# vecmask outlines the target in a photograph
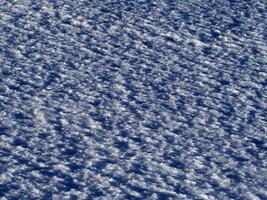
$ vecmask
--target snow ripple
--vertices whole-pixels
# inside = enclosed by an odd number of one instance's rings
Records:
[[[261,0],[247,1],[222,0],[156,1],[131,1],[41,0],[37,1],[29,0],[18,1],[12,0],[1,0],[0,5],[0,195],[1,199],[252,199],[267,199],[266,175],[267,123],[267,44],[266,1]]]

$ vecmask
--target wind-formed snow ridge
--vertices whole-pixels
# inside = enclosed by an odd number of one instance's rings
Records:
[[[104,1],[88,0],[0,0],[0,200],[25,199],[77,199],[81,200],[94,199],[171,199],[220,200],[235,199],[258,200],[267,199],[266,173],[267,165],[266,151],[267,147],[267,25],[266,20],[267,2],[263,0],[246,1],[232,0],[201,0],[176,1],[158,0],[152,1],[136,0]]]

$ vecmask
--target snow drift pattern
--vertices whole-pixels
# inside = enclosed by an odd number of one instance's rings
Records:
[[[175,1],[159,0],[152,1],[142,0],[101,1],[97,0],[0,0],[0,198],[5,199],[192,199],[267,199],[266,182],[267,118],[267,45],[266,0],[247,1],[229,0],[179,0]]]

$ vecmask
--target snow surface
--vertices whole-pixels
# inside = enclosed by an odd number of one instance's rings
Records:
[[[37,0],[0,0],[0,199],[56,199],[205,199],[210,200],[231,199],[250,200],[267,199],[267,41],[267,0],[153,0]]]

